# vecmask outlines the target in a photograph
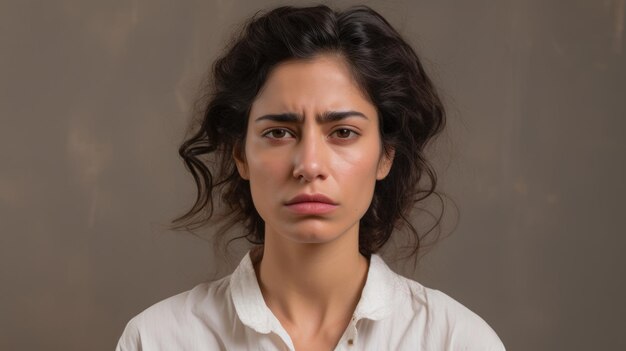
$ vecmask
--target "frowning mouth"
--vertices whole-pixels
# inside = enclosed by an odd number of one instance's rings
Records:
[[[286,205],[291,205],[299,203],[308,203],[312,202],[336,205],[338,204],[332,200],[324,195],[320,194],[299,194],[290,200],[286,202]]]
[[[325,214],[333,211],[338,207],[337,203],[324,195],[320,194],[300,194],[285,203],[285,205],[289,210],[299,214],[307,214],[311,215],[318,214]]]

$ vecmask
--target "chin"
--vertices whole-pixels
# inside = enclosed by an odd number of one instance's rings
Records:
[[[286,235],[287,238],[295,242],[305,244],[323,244],[334,240],[341,235],[330,235],[327,233],[322,233],[315,231],[306,231],[302,232],[294,233],[293,232]]]
[[[294,225],[284,229],[283,236],[284,237],[298,243],[309,244],[322,244],[331,242],[348,233],[348,231],[344,229],[330,228],[324,225]]]

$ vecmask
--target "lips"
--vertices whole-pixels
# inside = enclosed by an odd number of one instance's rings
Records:
[[[286,205],[291,205],[301,203],[309,203],[313,202],[334,205],[338,205],[334,201],[324,195],[320,194],[301,194],[296,196],[287,202]]]
[[[307,215],[318,215],[330,213],[337,208],[338,204],[324,195],[320,194],[300,194],[290,200],[285,204],[288,209],[296,214]]]

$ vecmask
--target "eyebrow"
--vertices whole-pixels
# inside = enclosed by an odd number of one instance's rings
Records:
[[[339,121],[351,117],[358,117],[368,119],[363,113],[356,111],[327,111],[323,113],[316,116],[316,121],[323,124],[328,123]],[[302,123],[304,120],[304,116],[299,114],[293,113],[284,113],[280,114],[269,114],[258,117],[254,123],[266,120],[277,122],[290,123]]]

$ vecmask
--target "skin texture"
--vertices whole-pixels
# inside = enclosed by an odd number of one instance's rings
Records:
[[[236,159],[237,168],[243,178],[249,180],[254,205],[265,222],[265,243],[261,259],[254,264],[265,302],[288,332],[297,350],[334,348],[345,329],[358,302],[366,277],[369,261],[358,252],[359,221],[370,205],[376,181],[384,178],[389,172],[393,157],[383,154],[376,109],[353,80],[346,62],[338,55],[325,54],[312,59],[287,61],[274,68],[252,105],[245,143],[245,159]],[[313,203],[301,206],[299,211],[288,205],[291,199],[300,194],[322,194],[331,199],[333,205],[321,205]],[[341,118],[331,120],[320,118],[330,112],[342,112]]]

